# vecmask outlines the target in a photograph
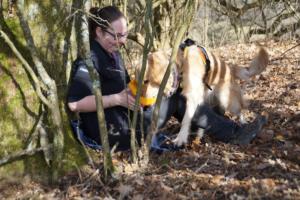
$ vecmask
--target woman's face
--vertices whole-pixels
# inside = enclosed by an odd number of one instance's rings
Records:
[[[104,30],[99,27],[96,28],[96,39],[107,52],[111,53],[115,51],[120,47],[125,44],[127,37],[128,34],[127,29],[127,23],[125,19],[123,17],[119,19],[114,21],[110,24],[111,26],[106,30]]]

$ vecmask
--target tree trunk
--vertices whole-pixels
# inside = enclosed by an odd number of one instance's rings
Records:
[[[137,161],[136,137],[136,130],[137,120],[139,108],[140,100],[142,85],[146,68],[148,54],[152,48],[153,44],[153,39],[154,35],[153,30],[153,26],[152,5],[152,0],[147,0],[146,5],[145,24],[146,36],[143,51],[143,60],[140,75],[138,78],[138,82],[135,106],[134,109],[134,114],[131,126],[131,142],[132,158],[134,163],[138,162]],[[144,126],[139,127],[142,129],[143,127]]]
[[[46,87],[49,94],[44,100],[43,102],[47,102],[46,105],[50,112],[50,120],[52,124],[52,128],[53,132],[53,162],[51,166],[52,168],[52,178],[51,183],[57,183],[59,176],[59,171],[61,168],[61,163],[63,156],[64,136],[63,132],[62,119],[59,107],[59,101],[58,97],[56,84],[54,80],[49,76],[44,67],[43,64],[38,56],[37,51],[28,23],[25,19],[22,12],[24,4],[25,3],[21,0],[17,2],[17,14],[19,18],[21,27],[23,31],[32,58],[34,63],[37,70],[37,73],[41,80],[44,86]]]
[[[78,44],[78,48],[79,56],[85,60],[89,73],[93,83],[93,92],[95,96],[96,100],[97,114],[99,126],[99,132],[103,149],[104,161],[104,177],[106,181],[109,176],[113,174],[115,170],[113,165],[112,160],[108,138],[108,134],[106,124],[102,99],[101,85],[99,79],[98,73],[94,67],[91,57],[90,52],[90,46],[88,29],[87,22],[87,15],[83,15],[79,13],[76,19],[80,21],[75,23],[81,25],[79,30],[77,30],[78,37],[77,38]],[[79,0],[74,0],[78,3],[75,4],[81,7],[88,14],[90,6],[90,2],[88,1],[82,6]],[[79,44],[83,44],[80,47]]]

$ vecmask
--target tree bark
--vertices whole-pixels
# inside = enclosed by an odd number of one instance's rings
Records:
[[[145,25],[146,35],[145,42],[143,50],[143,57],[142,66],[140,74],[138,78],[138,85],[134,110],[133,121],[132,119],[131,130],[131,144],[132,158],[134,163],[138,162],[137,161],[136,137],[136,129],[138,113],[139,109],[142,84],[143,81],[146,68],[147,61],[148,55],[153,45],[153,27],[152,4],[152,0],[147,0],[146,4]],[[143,126],[141,126],[142,130]]]
[[[54,80],[50,77],[45,69],[43,64],[38,55],[37,51],[31,32],[30,28],[22,12],[24,4],[22,0],[17,1],[17,15],[20,21],[20,24],[22,29],[32,58],[34,63],[37,70],[37,73],[41,80],[47,88],[48,96],[46,97],[48,102],[47,106],[50,112],[50,117],[52,124],[52,129],[54,133],[53,138],[53,159],[51,167],[52,167],[52,178],[51,182],[56,183],[59,178],[59,171],[61,168],[61,163],[63,156],[64,138],[62,122],[62,118],[61,116],[58,96],[56,84]]]
[[[82,13],[77,16],[76,20],[79,20],[79,22],[74,22],[80,26],[80,30],[77,30],[78,37],[77,39],[83,44],[80,46],[78,46],[79,57],[83,58],[85,61],[91,78],[93,83],[93,92],[95,96],[96,100],[97,114],[99,126],[99,132],[103,149],[104,161],[104,177],[106,181],[109,176],[113,174],[115,170],[113,165],[112,160],[108,138],[108,134],[106,124],[102,99],[101,84],[99,80],[99,76],[98,73],[94,67],[91,57],[90,50],[90,45],[88,29],[87,22],[87,15],[82,15]],[[75,4],[82,7],[86,14],[87,12],[88,14],[90,6],[90,2],[86,1],[84,5],[81,4],[79,0],[74,0],[78,3]]]
[[[0,166],[3,166],[19,160],[23,159],[24,157],[31,156],[39,152],[46,150],[50,150],[52,147],[53,146],[49,146],[45,147],[42,147],[28,150],[28,149],[21,151],[17,152],[6,157],[1,159],[0,162]]]

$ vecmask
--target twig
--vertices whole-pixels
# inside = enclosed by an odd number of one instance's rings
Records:
[[[298,46],[300,46],[300,42],[298,43],[289,49],[284,52],[279,56],[276,58],[274,58],[270,60],[271,62],[276,61],[282,59],[282,58],[285,54]]]
[[[32,133],[27,140],[26,150],[32,150],[36,148],[37,146],[37,142],[39,133],[39,129],[40,129],[42,125],[43,117],[44,116],[42,112],[39,116],[37,123]],[[40,106],[40,110],[42,110],[42,106]],[[40,105],[42,105],[41,103]]]
[[[300,120],[300,112],[296,112],[296,113],[284,122],[283,121],[282,126],[286,125],[286,124],[295,120],[299,118]]]
[[[210,159],[207,159],[204,164],[202,164],[199,168],[195,170],[195,173],[199,173],[206,165],[207,167],[207,164],[209,160]]]
[[[96,181],[102,186],[104,192],[108,197],[112,198],[110,194],[106,189],[104,183],[101,181],[100,176],[100,171],[98,168],[84,183],[85,184],[91,183],[89,182],[95,177],[96,177]]]
[[[52,145],[50,145],[45,148],[42,147],[38,148],[37,148],[30,150],[26,150],[28,149],[21,151],[8,155],[7,157],[1,159],[0,162],[0,166],[2,166],[24,158],[26,156],[31,156],[37,153],[38,152],[43,151],[43,150],[52,148]]]
[[[49,106],[50,104],[50,103],[47,99],[43,94],[41,90],[41,87],[40,82],[34,71],[32,69],[28,62],[25,59],[17,49],[13,43],[7,35],[6,33],[1,30],[1,25],[0,28],[0,35],[8,45],[23,65],[24,67],[28,72],[30,76],[34,82],[36,90],[38,96],[45,105]]]
[[[71,164],[76,168],[80,182],[84,181],[83,180],[81,171],[77,164],[75,162]]]

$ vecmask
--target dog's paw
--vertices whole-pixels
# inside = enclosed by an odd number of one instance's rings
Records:
[[[198,135],[199,139],[203,139],[202,138],[204,135],[205,130],[203,129],[199,129],[197,132],[197,137]]]
[[[173,141],[174,144],[179,147],[183,146],[187,144],[187,137],[182,136],[179,134]]]

